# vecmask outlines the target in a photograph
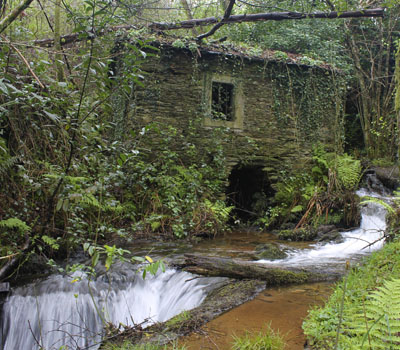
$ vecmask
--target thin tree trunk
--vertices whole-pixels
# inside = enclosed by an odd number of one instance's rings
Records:
[[[186,13],[188,20],[193,20],[193,17],[189,6],[187,0],[180,0],[183,7]],[[194,37],[198,36],[198,33],[196,28],[195,27],[191,28],[191,30]]]
[[[64,81],[65,79],[62,61],[62,51],[60,39],[61,39],[61,23],[60,19],[61,0],[57,0],[55,1],[54,18],[54,46],[56,51],[55,58],[55,64],[57,79],[59,81]]]
[[[359,11],[355,11],[335,12],[337,11],[327,12],[299,13],[300,12],[277,12],[267,13],[249,14],[233,15],[226,19],[224,23],[234,23],[247,22],[266,21],[273,20],[277,21],[284,20],[296,20],[310,18],[332,19],[341,18],[383,17],[383,9],[378,8],[376,9],[368,9]],[[195,19],[188,21],[184,21],[176,23],[153,23],[148,27],[157,30],[189,29],[196,26],[204,26],[217,23],[221,21],[222,17],[208,17],[210,18]]]
[[[396,55],[395,68],[395,80],[396,84],[395,93],[395,108],[397,119],[397,151],[398,159],[400,159],[400,47],[397,51]]]

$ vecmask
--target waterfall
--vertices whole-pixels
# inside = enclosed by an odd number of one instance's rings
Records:
[[[343,267],[345,262],[353,259],[381,248],[383,244],[383,236],[386,229],[386,211],[384,207],[377,203],[372,202],[364,205],[361,209],[361,220],[360,227],[352,231],[340,233],[343,239],[342,243],[317,243],[306,249],[295,249],[289,250],[287,258],[273,261],[267,260],[261,260],[258,262],[283,266],[291,266],[302,267],[313,266],[320,269],[328,269],[335,270],[339,266]],[[384,200],[390,200],[390,198],[381,196],[375,193],[367,191],[363,189],[356,193],[361,197],[367,196],[378,198]]]
[[[191,309],[199,305],[205,297],[210,287],[218,278],[194,278],[191,274],[170,269],[155,276],[149,276],[143,280],[139,274],[133,273],[126,266],[117,272],[100,277],[94,281],[89,281],[85,278],[76,282],[76,275],[70,276],[53,275],[45,280],[15,289],[4,304],[0,326],[0,349],[4,350],[59,349],[62,345],[67,349],[97,349],[101,336],[104,322],[110,322],[117,326],[141,324],[145,326],[155,322],[163,322],[185,310]]]

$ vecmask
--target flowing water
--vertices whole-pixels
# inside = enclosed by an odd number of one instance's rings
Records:
[[[381,248],[383,244],[383,238],[386,227],[386,211],[384,207],[378,203],[371,202],[364,205],[361,210],[361,220],[360,227],[351,231],[341,233],[343,241],[340,243],[320,243],[314,244],[306,249],[294,249],[289,247],[288,251],[289,255],[287,258],[273,261],[265,260],[260,260],[259,262],[273,265],[286,266],[309,267],[311,266],[324,271],[332,271],[344,269],[346,261],[351,261],[357,259],[361,256]],[[356,193],[361,197],[367,196],[372,197],[376,197],[386,200],[390,198],[381,197],[375,193],[360,190]]]
[[[0,350],[29,350],[38,349],[41,345],[45,350],[58,349],[64,344],[72,349],[96,348],[105,321],[117,325],[149,324],[153,322],[164,321],[183,311],[198,306],[220,278],[194,278],[191,274],[171,269],[154,277],[148,276],[144,281],[131,265],[116,266],[115,272],[101,276],[90,283],[84,275],[82,280],[77,280],[77,275],[71,276],[54,275],[44,280],[14,289],[4,304],[0,325]],[[326,270],[331,269],[336,271],[344,267],[344,262],[358,257],[380,248],[384,242],[380,239],[386,227],[385,218],[385,210],[377,204],[371,203],[362,208],[362,219],[360,228],[350,232],[342,232],[343,242],[322,244],[278,242],[289,251],[289,258],[272,261],[262,260],[258,262],[275,266],[294,265],[298,267],[311,266]],[[192,251],[205,252],[209,255],[224,255],[248,259],[257,244],[274,240],[273,235],[246,232],[242,232],[191,247]],[[274,311],[269,304],[271,300],[261,300],[259,305],[270,306],[258,315],[267,322],[273,319],[272,314],[283,315],[283,311]],[[247,316],[247,321],[239,321],[244,329],[254,314],[247,310],[240,313]],[[299,288],[306,291],[305,298],[301,305],[308,305],[308,287]],[[292,314],[300,307],[292,303]],[[290,307],[283,302],[278,302],[279,307]],[[372,195],[363,190],[358,195]],[[246,305],[232,311],[246,310]],[[301,300],[298,295],[292,300]],[[253,302],[263,298],[263,294]],[[219,349],[229,349],[222,345]],[[230,324],[225,319],[224,324]],[[262,309],[257,305],[255,309]]]
[[[98,348],[94,344],[99,342],[104,320],[118,326],[119,324],[128,325],[141,324],[145,326],[152,323],[165,321],[183,311],[196,307],[203,301],[210,287],[219,279],[215,278],[194,278],[191,274],[168,269],[165,273],[160,273],[155,277],[147,276],[145,280],[138,274],[133,273],[130,265],[118,268],[118,273],[111,273],[112,283],[108,277],[99,278],[95,281],[89,282],[85,276],[79,282],[76,275],[69,277],[54,275],[43,281],[16,289],[4,305],[1,326],[0,342],[2,350],[23,350],[38,349],[40,344],[45,350],[58,349],[64,344],[70,349]]]

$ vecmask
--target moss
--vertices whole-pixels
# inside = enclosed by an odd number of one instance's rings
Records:
[[[314,275],[313,274],[309,272],[298,272],[288,271],[277,269],[273,269],[275,270],[272,270],[274,277],[267,283],[270,285],[275,285],[296,284],[301,284],[306,282],[310,280],[310,276]]]
[[[283,240],[292,241],[310,241],[316,238],[317,234],[316,230],[311,227],[304,227],[306,228],[302,228],[291,230],[280,230],[277,235],[279,239]]]
[[[272,260],[283,259],[287,257],[287,254],[281,249],[280,249],[278,245],[272,243],[268,243],[266,244],[262,244],[257,246],[256,249],[256,254],[255,256],[259,259],[265,259]]]

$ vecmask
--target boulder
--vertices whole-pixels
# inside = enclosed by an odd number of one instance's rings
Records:
[[[316,230],[311,227],[307,227],[290,230],[280,230],[277,234],[278,238],[282,240],[293,241],[311,241],[315,239],[317,235]]]
[[[277,244],[271,243],[264,243],[266,244],[261,244],[257,246],[255,250],[256,252],[255,257],[259,259],[274,260],[287,258],[287,253],[282,250]]]

